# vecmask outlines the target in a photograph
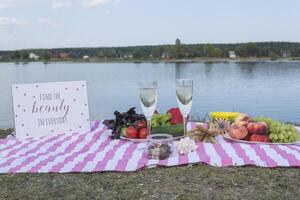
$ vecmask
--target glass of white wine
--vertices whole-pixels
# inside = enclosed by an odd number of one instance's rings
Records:
[[[176,93],[178,105],[180,110],[183,117],[184,132],[184,136],[187,136],[187,126],[188,118],[192,105],[193,87],[193,80],[187,79],[176,79]]]
[[[156,108],[157,98],[157,82],[155,81],[140,81],[140,100],[142,109],[145,116],[147,120],[148,135],[152,134],[151,133],[151,119],[154,113]]]

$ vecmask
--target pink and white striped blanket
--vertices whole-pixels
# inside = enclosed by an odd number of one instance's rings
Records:
[[[218,137],[219,143],[214,145],[209,143],[199,143],[197,151],[186,155],[177,155],[176,153],[171,157],[165,160],[149,160],[144,152],[145,143],[134,143],[122,140],[111,140],[109,136],[111,132],[105,129],[107,128],[98,121],[94,125],[92,131],[86,133],[62,134],[44,137],[38,140],[31,139],[25,140],[20,140],[4,139],[0,140],[0,173],[46,173],[53,172],[57,173],[76,172],[91,172],[114,171],[134,171],[145,168],[160,166],[171,166],[195,163],[205,163],[209,165],[222,167],[225,166],[232,166],[253,165],[263,167],[300,167],[300,146],[292,145],[287,146],[283,145],[253,145],[238,143],[232,143]],[[191,123],[188,127],[194,127],[196,123]]]

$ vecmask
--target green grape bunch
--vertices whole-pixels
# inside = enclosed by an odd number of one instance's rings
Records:
[[[171,126],[171,121],[170,123],[171,118],[171,115],[169,114],[156,114],[152,116],[151,122],[151,126],[152,128],[161,127],[167,127]]]
[[[263,121],[267,123],[269,130],[269,137],[272,143],[288,143],[295,142],[300,139],[299,136],[299,134],[297,130],[294,125],[290,124],[283,123],[279,121],[274,120],[271,118],[259,117],[261,118],[256,119],[256,121]]]

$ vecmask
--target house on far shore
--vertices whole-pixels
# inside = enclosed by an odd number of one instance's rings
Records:
[[[228,54],[230,59],[236,59],[236,56],[235,51],[229,51],[229,53]]]
[[[165,52],[164,51],[161,55],[161,59],[169,59],[169,54]]]
[[[2,58],[2,56],[0,56],[0,61]]]
[[[132,59],[133,57],[133,55],[131,54],[125,54],[123,57],[123,58],[128,59]]]
[[[68,58],[68,53],[59,53],[59,58],[64,59]]]
[[[281,50],[281,55],[284,59],[285,58],[291,57],[291,52],[287,50]]]
[[[87,55],[85,55],[81,58],[86,59],[88,59],[91,58]]]
[[[38,58],[40,57],[36,54],[31,52],[29,55],[29,59],[36,60],[40,59]]]

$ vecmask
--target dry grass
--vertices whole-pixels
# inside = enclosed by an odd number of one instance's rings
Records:
[[[274,200],[279,199],[299,199],[300,191],[300,169],[270,169],[251,167],[217,168],[198,164],[193,166],[151,169],[133,173],[117,173],[113,172],[99,173],[37,174],[28,174],[0,175],[0,198],[3,199],[102,199],[252,199],[270,199]]]

